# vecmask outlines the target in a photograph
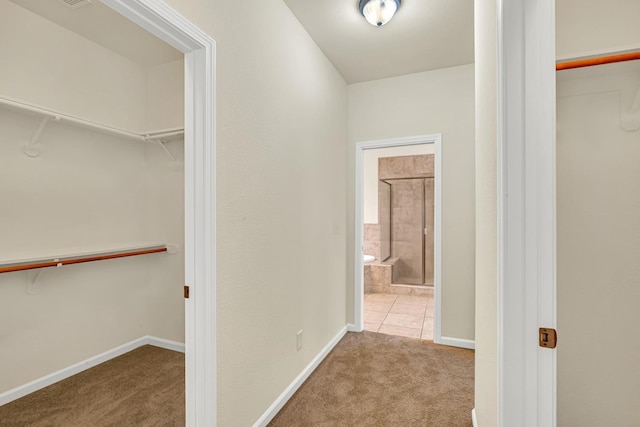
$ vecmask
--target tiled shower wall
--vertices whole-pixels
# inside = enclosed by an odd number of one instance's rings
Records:
[[[378,158],[378,162],[379,166],[378,171],[378,178],[382,180],[389,179],[418,178],[425,178],[434,177],[434,154],[420,155]]]
[[[389,181],[391,185],[391,204],[392,208],[391,217],[391,249],[392,257],[398,259],[393,268],[393,283],[419,285],[424,283],[423,276],[423,266],[424,262],[423,247],[424,186],[423,179],[401,179]]]
[[[364,239],[363,244],[364,254],[369,255],[375,255],[376,261],[380,261],[380,228],[379,224],[364,224]]]

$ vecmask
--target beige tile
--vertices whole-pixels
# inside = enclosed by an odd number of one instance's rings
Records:
[[[410,295],[412,291],[410,287],[406,286],[395,286],[391,285],[390,289],[393,294],[402,295]]]
[[[364,240],[363,243],[363,248],[364,254],[369,255],[373,255],[376,259],[378,262],[380,259],[380,242],[378,241],[368,240]]]
[[[364,325],[364,330],[365,330],[373,332],[378,332],[379,329],[381,325],[382,324],[378,323],[367,322],[365,320]]]
[[[378,332],[390,335],[400,336],[414,338],[420,338],[420,329],[410,328],[398,326],[388,325],[383,324],[379,329]]]
[[[423,324],[421,336],[422,340],[423,339],[433,340],[433,329],[434,327],[433,322],[433,318],[425,318]]]
[[[387,313],[391,308],[394,302],[374,301],[371,300],[365,301],[365,308],[364,306],[365,311],[382,312]]]
[[[364,224],[364,240],[370,240],[372,241],[379,240],[380,226],[379,224]]]
[[[429,299],[429,300],[427,303],[425,315],[425,317],[434,317],[434,301],[433,299]]]
[[[372,293],[371,295],[370,293],[369,301],[376,302],[385,302],[392,303],[396,301],[397,295],[393,294],[379,293]]]
[[[402,304],[396,301],[391,308],[390,313],[399,314],[407,314],[419,316],[424,317],[426,309],[426,305]]]
[[[423,317],[409,314],[399,314],[389,313],[383,323],[383,327],[385,325],[399,326],[408,328],[421,329],[423,322]]]
[[[387,311],[372,311],[365,308],[364,315],[364,321],[366,322],[377,323],[382,323],[385,319],[387,315]]]
[[[370,285],[371,289],[371,293],[374,294],[389,294],[386,292],[386,288],[384,285],[376,284],[373,283]]]
[[[428,297],[424,296],[404,295],[398,295],[396,302],[397,304],[410,305],[418,306],[422,307],[426,307],[428,302]]]

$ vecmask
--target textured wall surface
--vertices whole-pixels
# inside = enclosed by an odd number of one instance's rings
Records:
[[[218,426],[251,426],[345,324],[346,162],[347,98],[345,82],[281,0],[214,1],[206,0],[168,0],[170,4],[215,40],[217,48],[217,119],[218,380]],[[305,346],[296,352],[296,332],[303,329]]]

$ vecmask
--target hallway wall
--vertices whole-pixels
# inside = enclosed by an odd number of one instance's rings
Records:
[[[347,106],[346,83],[281,0],[212,1],[208,0],[168,0],[168,3],[214,39],[217,47],[217,199],[218,361],[218,426],[251,426],[318,353],[345,326],[346,154]],[[296,352],[296,331],[304,330],[304,346]]]

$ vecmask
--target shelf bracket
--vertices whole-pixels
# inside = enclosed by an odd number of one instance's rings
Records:
[[[168,148],[166,144],[167,144],[167,141],[160,139],[152,139],[157,142],[158,142],[168,156],[171,160],[170,165],[171,170],[176,171],[180,169],[180,166],[178,162],[175,157]]]
[[[35,133],[31,140],[26,142],[23,148],[25,154],[30,157],[35,157],[39,156],[42,151],[42,144],[38,143],[38,141],[43,131],[48,123],[51,119],[58,121],[60,120],[60,116],[45,116],[42,120]]]
[[[158,139],[157,141],[170,158],[172,162],[176,163],[176,160],[174,156],[168,149],[166,145],[166,141]]]

